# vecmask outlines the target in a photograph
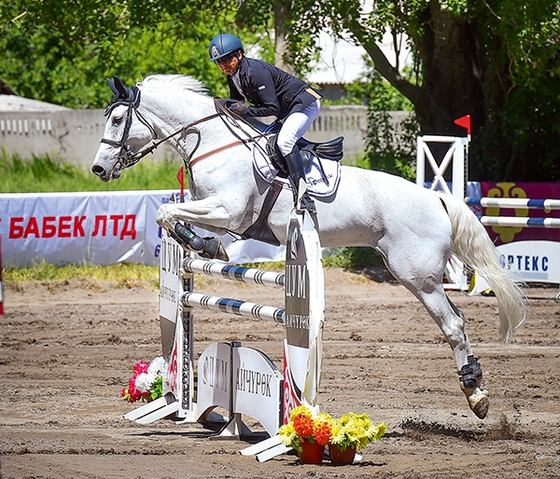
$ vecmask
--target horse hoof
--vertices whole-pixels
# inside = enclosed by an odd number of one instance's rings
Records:
[[[229,257],[222,243],[218,238],[207,237],[203,239],[204,245],[202,251],[197,251],[202,257],[210,259],[216,259],[228,262],[229,261]]]
[[[489,395],[488,391],[479,389],[478,387],[472,389],[468,388],[462,388],[467,398],[470,408],[477,417],[483,420],[487,415],[489,408]]]

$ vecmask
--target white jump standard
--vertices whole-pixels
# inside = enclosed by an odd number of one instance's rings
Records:
[[[178,258],[179,244],[163,234],[160,279],[160,314],[163,353],[168,365],[163,384],[163,397],[129,413],[124,417],[146,424],[165,417],[181,422],[227,419],[219,435],[224,436],[239,436],[251,433],[242,421],[242,415],[246,414],[258,419],[272,438],[242,451],[246,455],[255,455],[259,461],[267,460],[288,450],[275,436],[292,408],[301,403],[316,408],[322,360],[320,343],[324,316],[324,283],[321,262],[321,249],[311,216],[292,215],[289,226],[285,273],[277,273],[188,257],[183,261]],[[283,372],[279,370],[265,353],[251,348],[242,347],[239,342],[220,342],[211,344],[198,359],[196,382],[195,375],[193,328],[193,308],[202,308],[259,320],[272,320],[284,326],[286,331]],[[284,308],[269,306],[193,292],[193,272],[235,281],[282,288],[286,283]],[[229,418],[212,416],[215,406],[228,410]]]

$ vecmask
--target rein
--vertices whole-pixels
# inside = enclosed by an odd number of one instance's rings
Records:
[[[192,156],[199,146],[201,141],[200,132],[195,126],[199,124],[220,116],[220,113],[215,113],[206,117],[202,118],[183,127],[161,139],[157,139],[157,134],[155,130],[138,110],[139,98],[115,101],[105,110],[105,116],[108,116],[116,106],[123,105],[127,105],[128,107],[124,129],[120,141],[104,138],[99,141],[115,147],[120,147],[121,149],[118,155],[119,159],[120,169],[132,167],[147,155],[151,153],[163,143],[176,136],[181,133],[185,135],[192,133],[198,134],[197,142],[192,152],[185,161],[188,165]],[[136,153],[131,153],[129,145],[126,142],[132,123],[132,113],[135,113],[138,120],[148,128],[152,135],[152,143],[143,147]]]
[[[215,154],[241,144],[254,142],[257,147],[262,149],[256,140],[267,135],[261,132],[244,120],[231,112],[219,102],[215,100],[216,107],[219,111],[195,121],[160,139],[157,138],[157,134],[155,130],[138,110],[140,99],[140,91],[136,89],[133,95],[113,101],[105,111],[105,116],[109,116],[115,107],[122,105],[127,105],[127,110],[125,124],[120,141],[104,138],[99,141],[120,149],[118,156],[119,170],[132,167],[147,155],[152,153],[163,143],[180,134],[186,135],[197,134],[197,143],[184,162],[189,169],[198,162]],[[226,127],[239,139],[233,142],[210,151],[192,159],[201,142],[201,131],[195,126],[218,117],[222,118]],[[150,130],[152,137],[151,143],[143,147],[135,153],[132,153],[127,141],[132,123],[133,112],[141,123]],[[248,138],[242,138],[234,132],[228,120],[238,129],[242,130],[238,120],[251,127],[259,135],[251,136],[247,133]]]

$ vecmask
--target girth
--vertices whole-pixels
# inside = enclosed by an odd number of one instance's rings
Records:
[[[268,223],[268,218],[271,211],[276,202],[283,187],[282,184],[275,181],[268,189],[258,218],[246,231],[241,234],[242,239],[256,239],[275,246],[279,246],[281,244],[272,231]]]

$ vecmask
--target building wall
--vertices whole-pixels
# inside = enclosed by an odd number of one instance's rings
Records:
[[[23,159],[31,159],[33,155],[41,157],[47,154],[53,157],[59,157],[77,166],[89,168],[94,158],[104,132],[105,120],[102,109],[94,110],[72,110],[49,112],[0,112],[0,147],[10,156],[17,154]],[[304,137],[311,141],[322,142],[344,135],[345,162],[352,163],[356,156],[365,152],[365,136],[367,132],[367,110],[365,106],[323,106],[320,115]],[[151,158],[158,160],[168,157],[177,157],[177,152],[163,145],[156,150]]]

